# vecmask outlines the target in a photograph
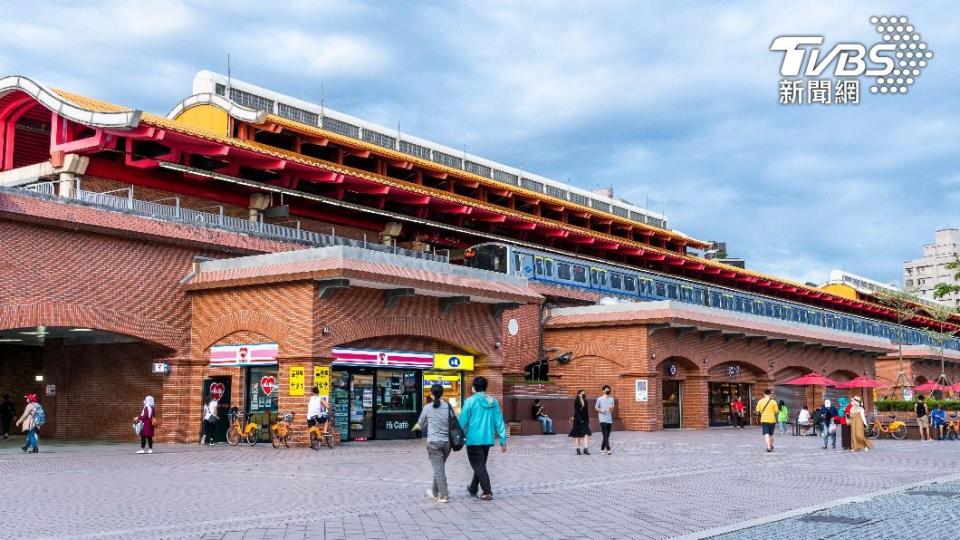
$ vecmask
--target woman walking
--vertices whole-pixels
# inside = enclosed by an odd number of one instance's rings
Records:
[[[445,473],[445,463],[450,454],[451,450],[449,439],[449,419],[453,413],[449,404],[441,399],[443,394],[443,386],[439,384],[433,384],[430,391],[432,398],[432,402],[425,405],[413,430],[418,432],[426,428],[427,446],[427,454],[433,468],[433,481],[432,486],[428,491],[428,495],[439,503],[448,503],[448,488]]]
[[[26,444],[21,448],[23,452],[28,452],[32,447],[32,453],[38,453],[38,424],[36,417],[40,408],[36,394],[31,393],[24,396],[27,401],[27,403],[21,416],[16,423],[26,434]]]
[[[862,449],[866,451],[873,447],[873,443],[865,437],[865,431],[866,422],[865,411],[861,399],[858,395],[853,398],[849,419],[851,432],[851,450],[856,451]]]
[[[574,415],[572,419],[573,426],[568,436],[575,439],[576,454],[581,456],[581,445],[583,455],[590,455],[588,447],[591,433],[589,426],[589,413],[587,405],[587,401],[584,390],[579,390],[575,399],[574,408]]]
[[[147,453],[152,455],[153,440],[155,432],[156,419],[155,408],[155,402],[153,396],[146,396],[143,402],[143,407],[139,415],[133,420],[141,422],[141,449],[136,453],[141,454]]]
[[[787,429],[787,423],[789,420],[789,412],[784,400],[780,400],[778,406],[778,422],[780,430],[780,435],[786,435]]]
[[[208,401],[204,408],[203,436],[201,437],[200,444],[203,445],[205,441],[210,447],[215,445],[214,439],[216,426],[219,420],[218,411],[219,403],[212,393],[208,397]]]

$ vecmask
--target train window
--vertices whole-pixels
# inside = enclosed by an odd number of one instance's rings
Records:
[[[566,263],[560,262],[557,265],[557,270],[558,278],[564,280],[570,280],[571,278],[570,265]]]
[[[582,283],[586,283],[587,281],[586,272],[586,268],[578,265],[573,265],[573,277],[574,281]]]
[[[652,280],[648,279],[641,279],[641,293],[650,296],[654,296],[654,285]]]
[[[544,262],[542,257],[535,257],[535,274],[539,276],[544,274]]]
[[[622,278],[621,274],[616,273],[612,272],[610,276],[610,283],[612,288],[618,289],[622,289]]]
[[[516,274],[521,274],[522,276],[522,267],[521,258],[520,254],[516,253],[514,257],[514,265],[515,263],[514,272]]]
[[[678,299],[678,288],[676,284],[667,284],[667,296],[671,299]]]
[[[595,268],[591,268],[590,272],[591,278],[591,284],[595,286],[599,285],[598,271],[599,270]]]
[[[631,292],[635,291],[635,278],[631,276],[624,276],[623,281],[624,289]]]
[[[735,298],[735,311],[739,312],[743,312],[745,310],[743,298],[739,296]]]
[[[719,308],[721,305],[720,294],[716,292],[710,292],[710,306],[712,307]]]
[[[693,296],[693,291],[691,287],[687,287],[681,286],[680,289],[680,301],[689,303],[692,302]]]
[[[797,308],[792,308],[791,311],[791,319],[795,322],[799,322],[800,318],[800,310]]]
[[[704,302],[704,291],[698,288],[693,290],[693,302],[702,305]]]
[[[656,281],[655,284],[656,295],[660,297],[666,297],[666,288],[665,283],[661,282],[662,281]]]
[[[728,310],[732,310],[734,306],[734,299],[732,295],[722,295],[721,300],[722,303],[721,308]]]
[[[549,277],[553,277],[553,260],[551,259],[544,259],[544,266],[545,274]]]
[[[601,286],[606,287],[607,283],[607,273],[605,270],[601,270],[597,273],[599,273],[600,282]]]
[[[754,303],[752,300],[748,299],[744,301],[743,311],[746,313],[751,314],[753,313],[753,309]]]

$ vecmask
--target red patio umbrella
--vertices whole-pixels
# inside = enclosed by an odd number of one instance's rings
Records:
[[[854,379],[836,386],[839,389],[866,388],[881,388],[890,386],[890,385],[881,381],[864,376],[859,376]]]
[[[927,382],[916,386],[912,389],[916,393],[939,391],[941,392],[953,390],[953,387],[946,385],[941,384],[935,381],[929,381]]]
[[[811,373],[801,377],[787,381],[781,384],[787,385],[810,386],[819,386],[834,387],[840,384],[838,382],[821,375],[815,373]]]

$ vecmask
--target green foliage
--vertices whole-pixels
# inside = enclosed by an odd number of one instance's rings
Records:
[[[941,298],[949,294],[956,292],[960,292],[960,285],[944,283],[940,283],[935,286],[934,293],[934,298]],[[960,281],[960,258],[958,258],[944,266],[951,270],[955,270],[954,279],[956,281]]]
[[[916,401],[912,400],[908,401],[889,399],[883,399],[873,401],[878,412],[913,412]],[[960,400],[954,399],[939,400],[933,399],[924,399],[930,411],[938,405],[947,411],[960,411]]]

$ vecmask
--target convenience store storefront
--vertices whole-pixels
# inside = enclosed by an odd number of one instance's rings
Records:
[[[331,397],[335,426],[343,441],[403,439],[415,438],[416,434],[410,430],[416,422],[423,405],[430,400],[430,388],[435,382],[444,385],[444,399],[449,400],[458,413],[463,400],[464,380],[465,372],[473,371],[475,357],[468,355],[457,355],[421,352],[334,348],[333,353],[331,391]]]
[[[210,351],[210,368],[240,368],[236,370],[217,370],[205,378],[203,401],[207,402],[208,396],[214,397],[219,403],[220,420],[215,431],[215,441],[225,441],[229,425],[228,414],[230,408],[234,406],[247,414],[250,421],[258,425],[258,441],[269,442],[270,425],[275,422],[278,414],[281,389],[279,367],[277,357],[279,344],[270,342],[233,345],[213,346]]]

